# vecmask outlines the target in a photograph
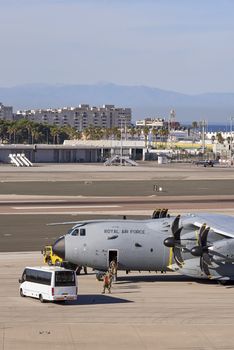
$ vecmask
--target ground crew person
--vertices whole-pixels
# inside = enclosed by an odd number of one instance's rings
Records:
[[[112,260],[110,263],[110,270],[113,277],[114,281],[116,281],[117,273],[117,264],[116,260]]]
[[[110,271],[107,271],[105,275],[104,274],[103,285],[103,290],[102,294],[105,294],[105,290],[108,289],[108,292],[111,293],[112,277],[112,275]]]

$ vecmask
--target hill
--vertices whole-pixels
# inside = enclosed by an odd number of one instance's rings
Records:
[[[3,104],[13,106],[14,111],[22,109],[60,107],[67,106],[76,106],[82,103],[86,103],[92,106],[99,106],[105,104],[111,104],[122,107],[131,107],[133,112],[133,120],[150,116],[154,117],[161,116],[167,118],[171,109],[176,109],[176,119],[185,122],[190,122],[196,120],[207,119],[209,122],[225,124],[228,119],[234,112],[234,93],[208,93],[196,95],[185,94],[153,88],[145,86],[128,86],[105,83],[107,84],[81,85],[48,85],[44,84],[24,85],[7,88],[0,88],[0,100]]]

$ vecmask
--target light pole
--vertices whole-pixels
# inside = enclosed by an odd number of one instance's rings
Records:
[[[121,128],[121,132],[120,147],[120,163],[121,167],[123,163],[122,161],[123,153],[123,144],[122,135],[123,137],[122,133],[123,125],[123,120],[125,120],[125,124],[126,126],[126,121],[125,116],[120,116],[120,120],[121,124],[120,123]]]
[[[234,116],[230,117],[230,131],[231,135],[230,146],[230,159],[232,159],[232,154],[233,146],[232,148],[233,144],[233,123],[234,117],[232,117]]]
[[[122,167],[122,160],[123,150],[122,135],[122,116],[121,119],[121,138],[120,142],[121,140],[120,151],[120,164]]]
[[[204,120],[203,119],[200,123],[200,125],[202,128],[202,151],[204,157],[205,147],[205,127],[207,126],[207,122]]]

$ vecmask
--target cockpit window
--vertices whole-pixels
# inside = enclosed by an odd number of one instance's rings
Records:
[[[80,235],[79,234],[79,229],[74,229],[71,233],[71,235],[76,236]]]
[[[85,236],[86,234],[86,229],[80,229],[80,236]]]

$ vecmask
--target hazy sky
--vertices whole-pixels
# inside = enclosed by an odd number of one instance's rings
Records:
[[[234,0],[0,0],[0,87],[29,83],[71,84],[106,82],[129,85],[145,85],[187,93],[215,92],[234,92]]]

